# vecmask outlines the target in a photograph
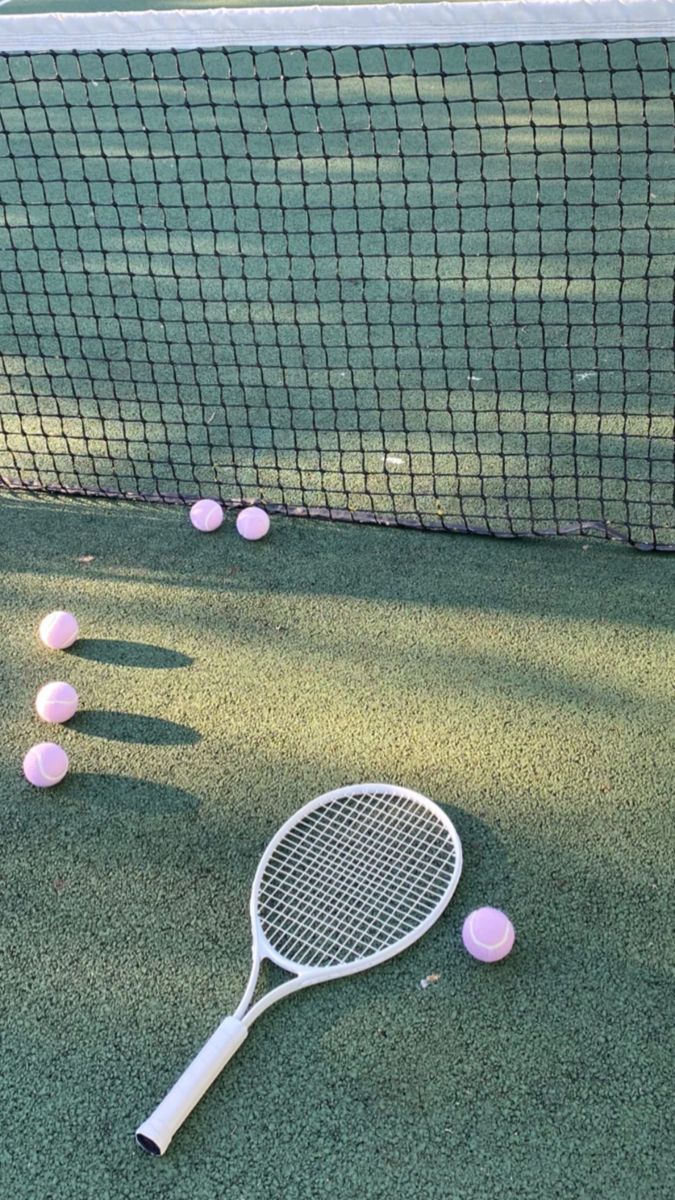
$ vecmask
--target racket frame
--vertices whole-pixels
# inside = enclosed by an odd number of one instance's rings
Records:
[[[309,986],[361,972],[394,957],[416,941],[437,921],[449,903],[461,876],[462,864],[461,841],[449,817],[434,803],[419,793],[392,785],[367,783],[345,787],[323,794],[296,811],[279,829],[264,851],[253,881],[250,903],[252,935],[252,967],[242,1000],[233,1014],[224,1019],[154,1111],[136,1131],[136,1141],[141,1148],[155,1155],[163,1155],[178,1129],[244,1041],[253,1022],[278,1000]],[[292,829],[316,809],[355,795],[373,797],[382,793],[411,801],[431,812],[444,827],[453,845],[455,855],[451,877],[439,901],[420,923],[390,945],[351,962],[319,967],[304,967],[279,953],[265,936],[258,910],[260,889],[267,865],[278,846]],[[262,962],[267,959],[291,975],[290,979],[274,988],[252,1004]]]

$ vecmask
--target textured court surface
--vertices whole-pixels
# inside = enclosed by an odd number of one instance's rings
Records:
[[[524,544],[278,521],[268,541],[252,547],[237,540],[231,520],[212,538],[194,534],[180,510],[5,496],[0,498],[0,677],[3,698],[0,788],[3,1134],[0,1155],[3,1195],[14,1200],[277,1200],[581,1200],[661,1200],[672,1193],[666,1157],[673,1076],[666,1041],[672,1016],[672,713],[667,705],[673,672],[672,561],[598,543]],[[162,1161],[146,1159],[133,1145],[133,1130],[222,1015],[238,1002],[248,966],[247,902],[250,881],[266,839],[298,805],[330,787],[376,777],[417,788],[447,806],[465,842],[465,873],[447,915],[423,942],[378,971],[292,999],[268,1013]],[[85,710],[62,735],[74,770],[58,791],[38,793],[22,782],[18,767],[23,751],[44,733],[31,714],[32,696],[48,678],[66,677],[80,690]],[[460,949],[461,922],[471,908],[488,901],[507,908],[520,936],[511,959],[494,970],[475,965]],[[33,636],[40,616],[60,604],[75,610],[84,638],[67,656],[49,655]],[[419,982],[432,972],[440,979],[423,991]]]

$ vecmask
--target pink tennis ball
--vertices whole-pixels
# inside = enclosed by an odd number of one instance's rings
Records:
[[[190,509],[190,519],[194,527],[202,532],[212,532],[219,528],[223,521],[224,515],[221,505],[210,499],[203,499],[196,502]]]
[[[56,785],[63,779],[67,772],[69,764],[68,756],[62,747],[54,743],[47,742],[34,745],[26,755],[23,761],[23,771],[27,780],[36,787],[50,787]]]
[[[242,510],[237,517],[236,524],[237,531],[246,540],[258,540],[262,538],[268,533],[270,526],[270,519],[268,515],[263,509],[256,507],[250,507]]]
[[[77,711],[79,701],[77,693],[73,687],[67,683],[55,681],[44,685],[37,694],[35,705],[36,711],[43,721],[54,723],[62,723],[68,721]]]
[[[44,645],[51,649],[66,649],[74,643],[79,634],[78,622],[72,614],[65,611],[60,610],[49,613],[41,622],[39,628],[39,636]]]
[[[515,938],[514,927],[506,914],[497,909],[487,906],[471,912],[463,924],[462,937],[465,948],[474,958],[486,963],[493,963],[501,960],[509,954],[513,946]]]

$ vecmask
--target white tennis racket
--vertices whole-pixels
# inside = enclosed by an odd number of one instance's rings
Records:
[[[446,909],[462,871],[461,843],[453,824],[440,808],[420,794],[385,784],[364,784],[332,791],[305,805],[283,825],[264,852],[253,883],[250,906],[253,939],[251,972],[242,1001],[232,1016],[226,1017],[162,1102],[136,1132],[136,1143],[151,1154],[163,1155],[178,1129],[244,1040],[252,1023],[277,1000],[307,986],[368,969],[398,954],[424,934]],[[266,957],[294,977],[252,1003],[261,962]]]

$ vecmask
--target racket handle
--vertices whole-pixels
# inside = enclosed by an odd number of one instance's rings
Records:
[[[151,1115],[136,1131],[136,1142],[141,1148],[154,1155],[164,1155],[174,1135],[245,1039],[248,1031],[245,1025],[235,1017],[226,1017]]]

